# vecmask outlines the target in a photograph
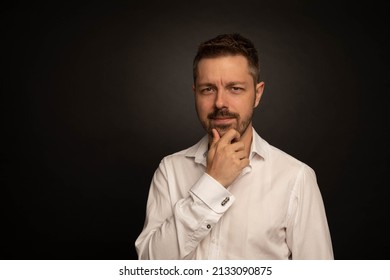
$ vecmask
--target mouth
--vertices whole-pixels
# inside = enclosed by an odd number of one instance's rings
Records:
[[[229,110],[225,109],[220,109],[222,110],[218,110],[214,111],[208,115],[208,118],[212,126],[217,127],[223,127],[225,128],[230,127],[239,119],[239,115],[236,113],[230,112]]]
[[[215,124],[216,125],[226,125],[231,123],[236,119],[232,117],[218,117],[216,118],[211,118],[211,122]]]

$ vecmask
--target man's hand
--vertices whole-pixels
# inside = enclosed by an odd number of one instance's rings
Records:
[[[231,129],[221,137],[220,136],[216,129],[213,129],[213,138],[209,148],[207,159],[207,167],[206,172],[226,188],[236,179],[244,168],[249,165],[249,160],[246,155],[244,143],[239,141],[241,135],[235,129]]]

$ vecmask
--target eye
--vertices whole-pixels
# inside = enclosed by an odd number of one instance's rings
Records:
[[[212,87],[203,87],[205,88],[201,88],[200,90],[202,94],[209,94],[214,92],[214,88]]]
[[[242,87],[238,87],[234,86],[236,87],[231,87],[231,91],[235,93],[239,93],[243,91],[244,89]]]

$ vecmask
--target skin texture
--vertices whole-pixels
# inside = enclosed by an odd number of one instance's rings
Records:
[[[197,79],[193,87],[196,108],[199,119],[202,125],[209,135],[209,150],[207,160],[207,173],[227,188],[235,179],[241,173],[242,169],[249,165],[249,154],[252,138],[252,119],[253,111],[259,104],[264,88],[264,82],[255,83],[249,71],[247,59],[241,55],[231,55],[212,58],[204,58],[199,61]]]

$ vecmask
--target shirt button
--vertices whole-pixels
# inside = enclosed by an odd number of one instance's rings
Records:
[[[211,227],[210,223],[209,225],[208,223],[206,227],[208,228],[206,229],[208,229],[212,228]]]
[[[222,206],[226,206],[224,205],[231,199],[228,197],[226,197],[221,203]]]

